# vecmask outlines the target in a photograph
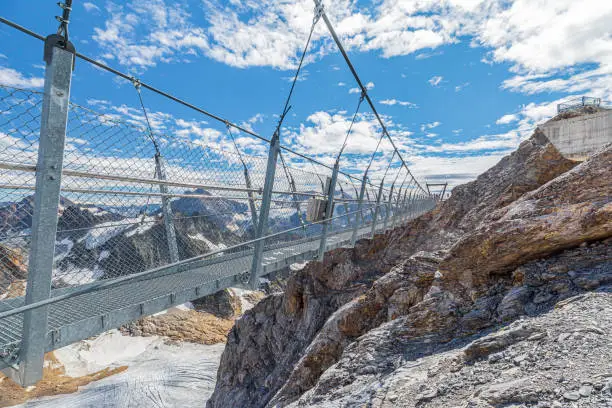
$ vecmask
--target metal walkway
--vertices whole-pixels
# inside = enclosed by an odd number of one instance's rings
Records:
[[[320,0],[315,0],[311,28],[283,107],[270,139],[257,134],[250,126],[240,125],[76,51],[67,34],[71,0],[64,4],[58,32],[45,37],[0,16],[0,23],[44,42],[45,79],[43,91],[26,90],[0,84],[0,369],[22,385],[33,385],[43,377],[44,353],[186,302],[235,286],[258,287],[262,277],[297,262],[323,258],[326,252],[337,247],[354,245],[357,239],[385,230],[434,208],[435,200],[413,175],[404,157],[406,145],[396,143],[333,27]],[[297,84],[319,20],[325,24],[359,90],[352,119],[349,115],[342,144],[315,150],[303,145],[283,146],[281,142],[289,128],[284,122],[293,103]],[[101,95],[88,95],[87,103],[100,111],[73,103],[70,90],[84,83],[86,77],[72,85],[73,70],[79,70],[81,63],[90,64],[134,85],[134,101],[121,101],[123,109],[112,109],[116,102],[95,99]],[[368,133],[370,152],[361,137],[357,142],[351,133],[364,114],[377,123]],[[143,91],[157,94],[181,108],[157,112]],[[207,122],[193,118],[194,113],[206,116]],[[137,100],[137,108],[127,106]]]
[[[135,280],[123,285],[79,295],[51,304],[49,308],[49,324],[47,338],[47,351],[51,351],[122,325],[145,316],[151,315],[230,287],[238,287],[243,285],[251,267],[253,251],[244,251],[240,253],[219,256],[189,264],[189,269],[181,272],[161,272],[155,276]],[[263,258],[263,276],[295,263],[312,260],[318,255],[320,235],[292,243],[284,243],[265,251]],[[23,320],[21,313],[5,319],[0,319],[0,352],[16,356],[21,339]],[[327,251],[341,247],[350,246],[352,229],[329,234],[326,246]],[[10,310],[24,305],[24,297],[0,301],[0,312]],[[77,287],[52,290],[52,298],[75,291]],[[358,234],[359,239],[369,235],[372,227],[368,225],[359,229]],[[0,369],[10,367],[6,360],[0,360]],[[384,228],[380,224],[377,233]]]

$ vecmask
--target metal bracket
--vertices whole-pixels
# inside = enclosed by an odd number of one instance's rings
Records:
[[[54,47],[61,48],[73,54],[77,53],[74,46],[70,41],[66,42],[65,38],[57,34],[52,34],[47,36],[44,43],[44,52],[43,59],[47,64],[51,64],[52,60],[52,52]],[[73,58],[72,70],[74,70],[76,58]]]

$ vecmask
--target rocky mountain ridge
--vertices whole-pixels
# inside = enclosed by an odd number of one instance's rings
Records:
[[[610,303],[605,294],[612,284],[612,261],[610,237],[612,233],[612,148],[608,147],[580,165],[564,158],[539,131],[514,152],[473,182],[456,188],[450,199],[431,212],[402,227],[371,240],[360,241],[355,249],[339,249],[327,255],[323,263],[312,263],[289,279],[285,292],[265,298],[234,325],[222,358],[215,391],[207,407],[358,406],[506,406],[510,404],[561,404],[566,393],[579,392],[573,379],[570,387],[543,387],[524,397],[501,385],[485,392],[507,395],[498,399],[478,396],[486,390],[473,384],[453,401],[454,388],[427,389],[427,380],[411,369],[427,358],[436,363],[446,351],[457,350],[522,317],[559,319],[551,311],[556,303],[598,289],[602,294],[600,307],[606,309]],[[388,400],[380,385],[393,379],[398,385],[411,380],[417,387]],[[591,388],[594,403],[608,398],[604,379]],[[503,378],[523,384],[530,383],[519,362],[514,374]],[[606,367],[595,366],[583,375],[604,375]],[[607,321],[602,321],[604,334],[612,330]],[[464,359],[468,366],[484,356]],[[602,351],[610,343],[592,343]],[[493,375],[478,378],[497,381]],[[421,382],[412,379],[413,372]]]

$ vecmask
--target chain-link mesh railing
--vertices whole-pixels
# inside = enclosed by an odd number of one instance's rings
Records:
[[[9,297],[22,296],[25,290],[25,281],[27,277],[28,249],[31,236],[30,230],[34,203],[33,189],[35,182],[35,175],[31,170],[36,163],[40,128],[41,93],[0,86],[0,299]]]
[[[52,282],[54,287],[76,286],[144,271],[171,263],[169,239],[162,208],[164,198],[168,199],[180,259],[187,259],[253,239],[266,171],[266,158],[219,150],[171,135],[157,135],[155,144],[144,129],[110,115],[102,114],[72,103],[69,112]],[[34,191],[35,172],[42,94],[3,86],[0,90],[0,102],[2,107],[0,168],[3,178],[0,193],[2,227],[0,233],[1,292],[4,297],[24,295]],[[267,232],[275,233],[307,224],[306,215],[308,204],[313,199],[325,200],[332,170],[324,165],[284,151],[276,167]],[[357,222],[371,223],[375,216],[378,224],[393,214],[388,188],[384,188],[379,201],[379,186],[368,180],[359,217],[357,213],[361,181],[356,177],[339,174],[334,195],[335,200],[330,232],[338,233],[352,230]],[[271,248],[292,241],[311,241],[321,234],[322,225],[316,224],[269,239],[265,246]],[[165,175],[162,181],[156,162],[159,155]]]
[[[261,276],[296,262],[321,257],[328,249],[354,245],[356,239],[383,232],[405,219],[423,214],[432,204],[408,168],[342,46],[318,0],[312,26],[274,135],[268,141],[246,126],[238,125],[76,52],[70,52],[67,26],[70,6],[65,6],[58,35],[46,38],[46,93],[0,86],[0,369],[24,361],[34,366],[24,368],[20,381],[31,385],[40,378],[43,351],[87,337],[132,320],[236,284],[256,286]],[[323,18],[362,92],[342,145],[335,151],[312,158],[280,144],[283,125],[317,22]],[[138,94],[142,116],[97,112],[69,101],[71,73],[75,56],[132,83]],[[153,124],[140,90],[144,88],[225,125],[228,134],[223,143],[209,144],[205,138],[192,137],[188,128],[179,131]],[[366,104],[382,130],[365,172],[347,167],[342,155],[349,143],[352,127]],[[264,143],[268,158],[247,154],[234,137],[246,134]],[[39,39],[43,37],[0,17],[1,22]]]

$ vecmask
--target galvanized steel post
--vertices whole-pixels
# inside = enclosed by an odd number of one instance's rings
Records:
[[[358,207],[357,212],[355,215],[355,223],[353,229],[351,240],[351,246],[355,246],[357,238],[358,232],[360,226],[365,224],[365,218],[363,215],[363,200],[366,188],[367,182],[367,172],[363,178],[360,192],[358,200]]]
[[[171,264],[179,261],[179,255],[173,216],[170,199],[168,196],[168,186],[163,183],[159,185],[160,192],[162,195],[161,199],[162,201],[162,211],[164,219],[164,223]],[[162,156],[157,152],[155,156],[156,169],[156,173],[159,180],[164,181],[166,180],[166,173],[162,161]]]
[[[320,244],[318,256],[319,261],[323,261],[324,256],[326,249],[326,245],[328,229],[331,227],[329,219],[333,217],[333,210],[335,189],[336,185],[339,168],[339,161],[337,160],[334,166],[332,176],[328,187],[327,196],[328,194],[327,202],[325,210],[325,221],[322,227],[322,235],[320,240]]]
[[[390,190],[388,202],[386,207],[383,231],[386,231],[387,229],[388,222],[391,212],[392,196],[393,198],[394,185],[392,185]]]
[[[408,190],[407,188],[404,192],[404,196],[402,202],[402,212],[401,219],[403,223],[407,221],[408,217],[408,203],[407,198]]]
[[[400,188],[396,197],[394,205],[394,209],[392,217],[391,228],[395,228],[397,224],[401,212],[400,199],[401,201],[402,188]]]
[[[253,232],[257,231],[258,217],[256,207],[254,201],[253,193],[251,190],[252,186],[249,173],[245,164],[244,169],[245,183],[246,187],[249,191],[247,193],[249,205],[253,227]]]
[[[344,191],[341,185],[341,183],[339,186],[342,197],[341,197],[343,201],[343,206],[345,211],[347,222],[347,227],[350,227],[351,223],[350,212],[349,206],[346,200],[345,201],[346,198],[344,194]]]
[[[376,225],[378,217],[380,206],[380,204],[383,194],[384,178],[381,182],[376,202],[376,206],[374,212],[372,227],[371,232],[371,238],[373,238],[375,234],[376,230]]]
[[[36,169],[36,184],[32,222],[27,285],[25,300],[26,305],[48,299],[51,293],[52,273],[60,196],[62,169],[68,114],[71,79],[74,62],[74,50],[70,43],[64,43],[59,35],[50,35],[45,41],[45,59],[46,65],[39,145]],[[48,342],[47,336],[48,324],[48,305],[24,312],[22,340],[20,351],[19,378],[21,385],[26,386],[32,385],[42,379],[44,356]]]
[[[413,191],[411,191],[408,198],[408,219],[414,219],[415,207]]]
[[[257,239],[264,237],[267,233],[268,227],[268,221],[276,169],[278,154],[280,147],[279,132],[277,131],[273,136],[270,144],[262,200],[257,227],[256,234]],[[262,267],[262,259],[265,243],[263,239],[256,242],[255,245],[249,282],[251,288],[256,289],[259,285],[258,281]]]

